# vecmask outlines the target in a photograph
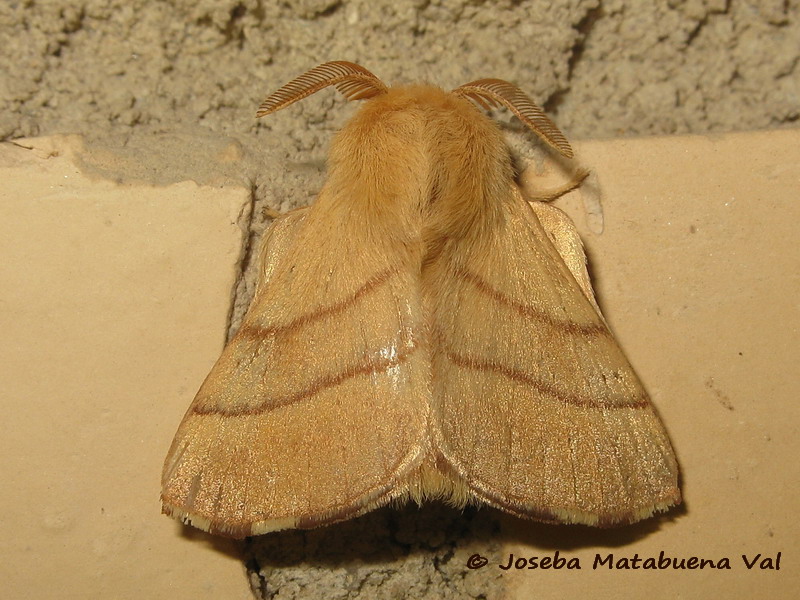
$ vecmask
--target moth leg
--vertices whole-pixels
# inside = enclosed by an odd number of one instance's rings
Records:
[[[524,195],[529,202],[550,202],[555,200],[573,190],[578,188],[589,175],[590,171],[584,168],[580,168],[572,174],[567,182],[557,187],[547,190],[538,190],[534,193],[530,192],[526,189]]]

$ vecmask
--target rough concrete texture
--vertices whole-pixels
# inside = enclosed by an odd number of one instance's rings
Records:
[[[454,600],[468,598],[498,598],[505,586],[499,570],[468,570],[464,565],[472,554],[484,555],[495,564],[502,559],[497,515],[489,510],[468,509],[462,512],[433,503],[422,507],[384,508],[355,520],[308,532],[289,531],[251,539],[246,544],[251,587],[257,597],[281,600],[308,598],[391,600],[401,598],[425,600]]]
[[[9,74],[0,85],[0,139],[63,132],[81,132],[97,138],[144,129],[172,132],[184,125],[229,134],[274,132],[269,144],[284,143],[283,150],[307,151],[323,145],[346,111],[337,109],[333,120],[327,113],[335,102],[331,93],[260,127],[253,120],[253,110],[265,93],[299,72],[324,60],[343,59],[362,63],[389,82],[425,79],[450,87],[485,75],[513,80],[538,98],[572,136],[585,138],[635,134],[720,131],[777,126],[798,120],[800,103],[798,2],[782,0],[672,0],[654,3],[617,0],[561,0],[542,2],[443,0],[384,1],[308,0],[275,3],[267,0],[100,0],[35,2],[31,0],[0,4],[0,71]]]
[[[363,64],[387,82],[431,81],[447,88],[481,77],[500,77],[517,83],[542,104],[571,138],[687,132],[701,133],[793,125],[800,116],[800,5],[786,0],[673,0],[657,3],[617,0],[556,0],[548,2],[441,0],[301,0],[293,3],[262,0],[101,0],[36,2],[29,0],[0,3],[0,139],[59,133],[79,133],[86,137],[85,170],[116,179],[166,183],[191,179],[204,184],[240,183],[251,188],[254,206],[232,328],[249,301],[252,289],[250,257],[258,236],[274,214],[311,202],[322,183],[326,148],[331,136],[354,111],[330,90],[260,122],[254,119],[255,109],[266,94],[308,68],[326,60],[349,60]],[[448,509],[432,507],[419,514],[387,510],[319,532],[278,534],[249,543],[253,587],[263,598],[307,598],[310,585],[324,598],[476,598],[495,597],[495,579],[473,577],[461,561],[449,568],[449,557],[469,546],[473,527],[491,532],[483,511],[454,519]],[[230,167],[207,171],[210,160]]]

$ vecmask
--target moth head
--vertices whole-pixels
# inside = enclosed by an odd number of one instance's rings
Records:
[[[291,81],[266,98],[257,111],[256,117],[268,115],[329,86],[334,86],[350,100],[360,100],[386,94],[389,88],[365,67],[346,61],[333,61],[319,65]],[[452,91],[453,95],[470,100],[485,109],[502,106],[508,109],[545,142],[567,158],[573,158],[573,152],[567,140],[556,126],[535,103],[516,86],[503,80],[495,79],[481,79],[460,86]]]

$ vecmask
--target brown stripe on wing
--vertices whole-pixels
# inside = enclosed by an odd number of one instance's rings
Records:
[[[237,334],[238,337],[253,339],[259,339],[280,333],[285,333],[311,322],[343,312],[355,304],[363,297],[378,289],[399,272],[397,268],[389,268],[377,274],[370,278],[350,296],[332,304],[301,315],[286,324],[263,327],[246,324],[242,326]]]
[[[566,320],[558,320],[546,312],[527,304],[516,301],[493,287],[479,276],[464,269],[458,269],[455,274],[460,278],[470,283],[481,293],[492,298],[493,300],[514,310],[523,316],[534,319],[568,333],[590,337],[612,337],[610,332],[603,322],[581,324]]]
[[[400,347],[393,356],[368,359],[362,362],[351,365],[335,373],[328,374],[315,380],[305,388],[294,393],[283,396],[264,399],[254,405],[232,407],[204,406],[202,402],[197,402],[192,411],[194,415],[219,415],[227,417],[241,417],[264,414],[281,407],[287,406],[310,399],[323,390],[338,385],[357,376],[377,374],[402,364],[414,353],[418,346],[410,331]]]
[[[446,355],[451,362],[460,367],[478,371],[497,373],[513,381],[531,386],[538,392],[570,405],[587,408],[608,409],[617,409],[630,408],[639,409],[646,408],[650,405],[648,395],[641,393],[635,397],[612,403],[602,402],[595,399],[587,398],[566,392],[525,372],[494,361],[486,360],[447,351]]]

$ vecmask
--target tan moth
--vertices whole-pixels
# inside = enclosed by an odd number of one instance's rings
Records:
[[[501,80],[481,79],[448,92],[426,85],[388,88],[365,68],[346,62],[329,62],[310,70],[265,99],[257,116],[268,115],[332,84],[347,97],[365,103],[332,142],[326,183],[313,205],[276,218],[262,240],[259,284],[246,318],[203,384],[178,429],[163,470],[162,511],[202,529],[235,538],[289,528],[311,528],[351,518],[395,500],[439,498],[457,506],[478,501],[527,519],[605,526],[634,522],[680,503],[677,462],[664,429],[646,393],[600,314],[587,274],[582,246],[574,226],[562,212],[541,202],[526,203],[513,176],[510,154],[497,125],[475,106],[505,106],[560,154],[573,156],[568,142],[541,110],[516,87]]]

